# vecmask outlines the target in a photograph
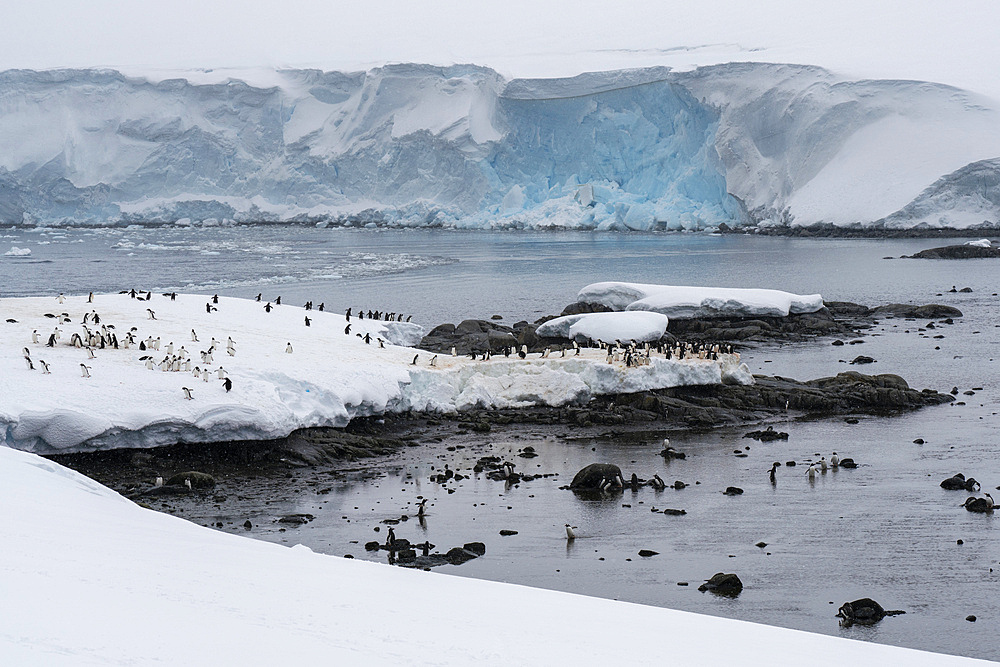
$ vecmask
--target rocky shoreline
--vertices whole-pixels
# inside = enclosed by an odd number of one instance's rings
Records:
[[[906,238],[976,238],[1000,231],[1000,226],[995,225],[991,226],[985,225],[972,228],[935,228],[919,227],[900,229],[860,225],[840,226],[829,223],[819,223],[802,226],[783,225],[762,227],[732,227],[724,223],[719,226],[719,233],[740,234],[752,234],[766,236],[809,238],[897,239]]]

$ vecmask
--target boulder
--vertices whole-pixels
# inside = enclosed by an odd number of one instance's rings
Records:
[[[710,591],[720,595],[725,595],[734,597],[740,594],[743,588],[743,584],[736,574],[719,572],[714,575],[698,588],[699,591]]]
[[[835,615],[841,619],[841,624],[848,627],[854,624],[869,625],[875,624],[887,616],[892,616],[906,613],[900,610],[888,611],[884,610],[881,605],[869,598],[863,598],[850,602],[844,603]]]
[[[187,471],[189,472],[179,473],[174,475],[167,480],[165,484],[168,486],[185,486],[185,480],[190,481],[190,485],[192,489],[204,489],[213,488],[215,485],[214,477],[208,474],[195,471]]]
[[[621,469],[617,465],[598,463],[594,463],[583,468],[575,475],[570,485],[572,490],[582,490],[601,491],[611,488],[623,488],[625,484]]]

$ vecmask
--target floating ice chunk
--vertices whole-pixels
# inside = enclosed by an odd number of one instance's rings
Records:
[[[578,301],[605,305],[615,310],[642,311],[652,311],[664,314],[673,319],[686,319],[706,317],[742,317],[765,316],[780,317],[817,311],[824,306],[821,294],[799,295],[777,290],[763,289],[723,288],[657,285],[613,282],[602,282],[585,286],[578,294]]]
[[[659,340],[667,329],[668,319],[665,315],[654,312],[607,312],[601,313],[578,314],[560,317],[544,322],[536,331],[537,335],[545,337],[558,337],[572,339],[587,339],[595,341],[613,342],[617,340],[642,342]]]
[[[12,246],[10,250],[5,253],[4,252],[4,256],[11,256],[15,257],[24,256],[28,256],[32,253],[30,248],[20,248],[16,246]]]

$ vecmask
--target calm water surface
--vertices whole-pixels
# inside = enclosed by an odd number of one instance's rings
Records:
[[[884,319],[859,346],[832,347],[829,341],[748,349],[743,355],[754,371],[807,379],[855,368],[844,363],[861,353],[879,360],[862,371],[899,373],[917,388],[973,390],[961,406],[941,406],[894,418],[863,418],[854,426],[840,419],[778,423],[790,440],[766,445],[741,438],[747,428],[579,439],[570,431],[532,429],[484,434],[463,450],[447,451],[448,441],[365,463],[357,471],[322,477],[306,470],[298,480],[275,482],[273,503],[254,514],[178,502],[180,513],[202,523],[254,520],[256,537],[291,544],[300,542],[325,553],[371,558],[360,545],[386,535],[381,520],[413,513],[417,495],[431,498],[425,526],[409,520],[396,527],[398,536],[447,548],[475,539],[487,543],[487,557],[438,571],[607,597],[923,649],[1000,659],[1000,519],[960,509],[966,494],[939,489],[940,480],[960,471],[980,479],[987,490],[1000,485],[997,457],[1000,338],[997,313],[1000,264],[991,260],[949,261],[886,260],[946,242],[921,240],[811,240],[738,236],[327,230],[301,227],[195,229],[0,231],[0,255],[10,246],[32,249],[29,257],[0,256],[0,292],[12,296],[116,290],[135,285],[238,296],[281,295],[286,303],[325,302],[328,309],[369,308],[409,313],[424,326],[498,314],[507,322],[559,312],[589,282],[609,280],[719,286],[769,287],[874,305],[893,302],[957,305],[967,315],[953,324],[919,332],[925,322]],[[692,483],[683,491],[646,489],[601,501],[586,501],[560,489],[581,466],[597,461],[617,463],[627,472]],[[521,470],[559,474],[512,487],[474,476],[446,490],[426,480],[445,463],[464,471],[482,454],[510,455],[530,443],[541,455],[533,460],[514,458]],[[867,596],[908,613],[868,628],[840,629],[833,615],[842,602]],[[718,571],[737,572],[747,588],[736,600],[697,592],[697,584]],[[857,459],[861,468],[826,473],[810,484],[800,464],[834,452]],[[290,512],[310,512],[316,520],[280,533],[270,520]],[[664,434],[689,458],[667,464],[657,454]],[[767,481],[771,461],[800,463],[779,469],[776,486]],[[651,507],[686,509],[686,517],[652,513]],[[577,525],[580,538],[567,545],[564,523]],[[732,498],[720,493],[732,484],[746,493]],[[952,285],[972,287],[972,294],[947,293]],[[637,557],[639,548],[660,552],[651,559]],[[504,528],[520,531],[513,537],[499,537]]]

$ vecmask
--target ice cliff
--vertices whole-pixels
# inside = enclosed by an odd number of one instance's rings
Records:
[[[328,224],[471,227],[475,228],[702,229],[724,224],[840,224],[976,226],[1000,220],[995,195],[976,198],[948,192],[968,187],[961,170],[1000,156],[1000,116],[993,102],[953,88],[917,82],[845,80],[817,67],[752,64],[719,65],[682,73],[659,68],[586,74],[566,79],[507,80],[491,69],[474,66],[393,65],[355,73],[285,70],[270,73],[268,85],[232,80],[138,78],[107,70],[0,71],[0,223],[128,224],[138,222],[304,222]]]

